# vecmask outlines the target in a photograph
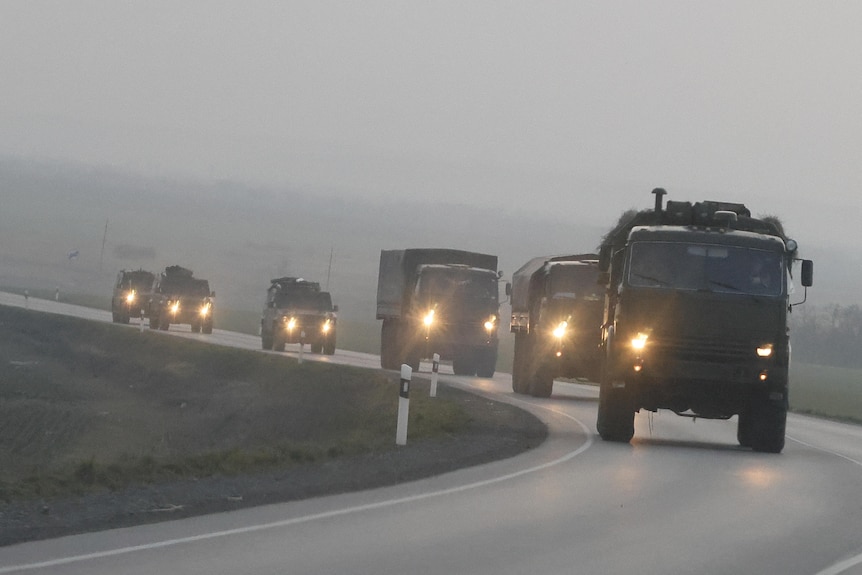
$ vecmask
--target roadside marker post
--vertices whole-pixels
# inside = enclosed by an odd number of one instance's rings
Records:
[[[140,319],[139,324],[139,329],[140,333],[143,333],[144,329],[144,312],[143,307],[140,311],[139,316]]]
[[[396,440],[396,445],[406,445],[409,413],[409,389],[412,376],[412,368],[406,364],[402,364],[401,369],[401,375],[399,391],[399,401],[397,421]]]
[[[304,344],[305,334],[306,336],[305,331],[301,331],[300,334],[299,350],[298,357],[298,362],[299,364],[303,363]]]
[[[437,393],[437,385],[439,368],[440,354],[434,353],[432,357],[432,371],[430,389],[430,397],[436,397]]]

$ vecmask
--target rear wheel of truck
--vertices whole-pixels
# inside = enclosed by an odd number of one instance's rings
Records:
[[[316,354],[321,354],[323,349],[323,343],[319,341],[312,341],[310,344],[310,349],[311,353]]]
[[[398,336],[399,328],[397,320],[392,320],[384,319],[381,331],[381,367],[384,369],[399,369],[398,346]]]
[[[272,351],[284,352],[286,343],[284,337],[276,333],[273,337]]]
[[[785,443],[787,404],[786,398],[781,400],[764,399],[753,400],[746,411],[746,418],[750,417],[747,423],[750,435],[748,439],[751,447],[754,451],[772,453],[779,453],[783,450]],[[741,421],[745,420],[741,416]]]
[[[212,334],[213,330],[213,325],[212,321],[207,321],[202,324],[201,329],[202,333],[205,334]]]
[[[273,350],[273,339],[272,335],[261,334],[261,346],[263,350]]]
[[[602,439],[607,441],[622,442],[630,442],[634,434],[634,416],[635,412],[628,389],[624,387],[625,383],[610,377],[607,366],[603,366],[600,388],[600,392],[597,419],[597,429]]]
[[[160,320],[158,323],[158,328],[163,331],[167,331],[168,330],[170,325],[170,321],[167,319],[163,319],[165,320]]]
[[[201,324],[199,323],[192,323],[190,326],[192,334],[193,333],[199,333],[201,330]]]
[[[150,329],[158,329],[159,327],[159,317],[157,316],[150,316],[149,321],[149,325]]]

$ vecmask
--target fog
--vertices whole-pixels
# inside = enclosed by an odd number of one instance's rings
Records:
[[[183,264],[215,277],[214,288],[242,306],[266,274],[331,275],[335,294],[356,281],[373,284],[379,248],[442,245],[497,253],[507,273],[535,254],[590,250],[623,209],[650,206],[649,190],[662,185],[673,199],[742,201],[755,213],[780,215],[804,256],[817,259],[813,302],[859,303],[858,213],[862,212],[862,113],[862,40],[858,33],[862,7],[854,3],[724,2],[220,2],[38,2],[13,0],[0,4],[0,73],[4,79],[0,115],[2,282],[66,282],[74,264],[77,285],[119,266]],[[249,277],[247,285],[224,271],[225,260]],[[71,249],[82,250],[78,261],[63,261]],[[107,220],[107,251],[100,251]]]

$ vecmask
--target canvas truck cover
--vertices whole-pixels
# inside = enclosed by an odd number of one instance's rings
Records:
[[[401,250],[381,250],[377,298],[377,319],[401,316],[405,297],[415,284],[418,269],[420,265],[435,264],[441,265],[450,264],[466,265],[470,267],[497,271],[497,256],[451,249],[425,248],[416,248]]]
[[[525,313],[529,311],[529,290],[532,276],[549,262],[577,261],[597,260],[599,255],[593,254],[579,254],[575,255],[540,256],[533,258],[526,263],[520,268],[513,273],[512,284],[511,307],[513,312],[523,312]]]

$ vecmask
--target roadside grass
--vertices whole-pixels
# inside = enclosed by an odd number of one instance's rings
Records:
[[[235,474],[323,462],[345,456],[394,449],[398,394],[398,375],[315,362],[298,363],[291,357],[214,346],[155,332],[0,306],[0,501],[71,495],[176,479]],[[409,432],[411,443],[457,433],[470,423],[471,417],[443,388],[438,399],[428,398],[427,382],[416,381],[411,396]]]
[[[791,409],[795,412],[855,423],[862,423],[862,370],[809,364],[793,363],[791,367],[790,399]]]

